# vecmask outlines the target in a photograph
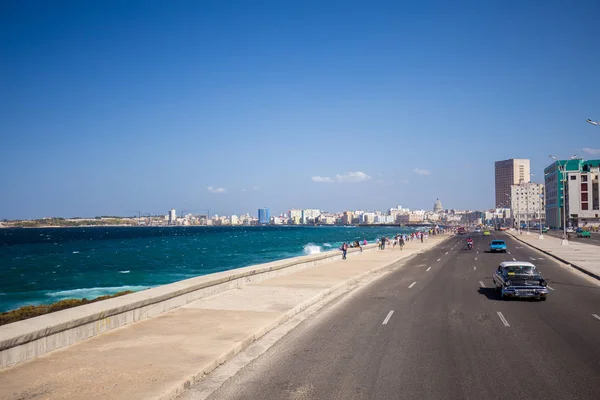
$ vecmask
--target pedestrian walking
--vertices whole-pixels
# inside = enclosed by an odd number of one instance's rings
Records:
[[[342,251],[343,255],[342,254],[342,259],[346,259],[346,256],[348,247],[347,243],[344,242],[340,249]]]

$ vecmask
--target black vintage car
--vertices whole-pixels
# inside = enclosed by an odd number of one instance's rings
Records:
[[[500,291],[502,298],[518,297],[533,298],[537,298],[545,302],[548,292],[547,283],[533,264],[527,262],[515,261],[502,262],[493,275],[493,279],[496,289]]]

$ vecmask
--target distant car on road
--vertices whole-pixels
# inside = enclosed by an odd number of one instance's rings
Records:
[[[542,229],[542,233],[547,233],[549,230],[550,229],[546,226],[543,226]]]
[[[485,230],[483,233],[484,236],[490,236],[491,234],[492,233],[488,230]]]
[[[578,228],[576,231],[576,236],[579,237],[583,238],[588,237],[586,238],[591,238],[591,234],[590,231],[584,230],[582,228]]]
[[[566,232],[567,233],[574,233],[574,229],[571,227],[567,227]]]
[[[493,240],[490,244],[490,252],[502,252],[506,253],[507,249],[507,246],[504,240]]]
[[[500,293],[502,298],[520,297],[527,298],[537,298],[544,302],[548,293],[547,283],[533,263],[518,261],[508,261],[500,264],[497,269],[493,274],[493,279],[495,287]]]

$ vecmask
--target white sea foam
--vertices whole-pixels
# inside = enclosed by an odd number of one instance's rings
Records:
[[[322,249],[321,247],[312,243],[308,243],[310,244],[305,245],[303,249],[303,252],[308,255],[316,254],[321,253]]]
[[[323,246],[326,247],[331,247],[333,246],[329,243],[323,243]]]
[[[47,293],[45,295],[59,300],[61,299],[74,298],[86,298],[90,299],[102,296],[130,290],[131,291],[136,291],[143,290],[149,288],[148,286],[127,286],[111,287],[104,287],[84,288],[68,290],[59,291]]]
[[[80,253],[78,252],[80,251],[74,251],[71,253],[76,254]]]
[[[122,271],[119,271],[119,273],[124,274],[130,273],[130,270],[126,270]]]

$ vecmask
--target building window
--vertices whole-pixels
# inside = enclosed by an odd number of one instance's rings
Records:
[[[589,201],[588,200],[588,194],[586,191],[585,193],[581,193],[581,200],[585,202]]]
[[[586,192],[588,191],[588,187],[587,183],[581,183],[581,190],[582,192]]]
[[[581,210],[588,210],[588,204],[587,202],[585,203],[581,203]]]
[[[570,179],[572,180],[576,180],[576,176],[571,176]]]
[[[583,182],[587,182],[587,175],[581,175],[581,181]]]

